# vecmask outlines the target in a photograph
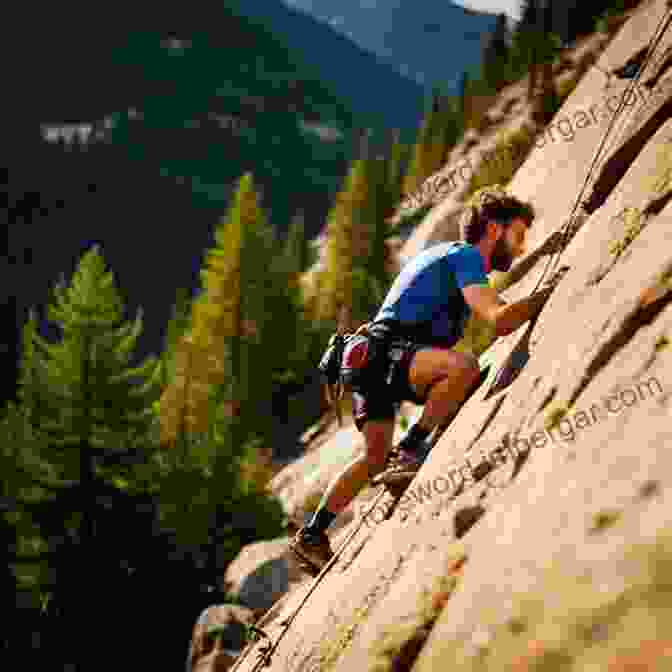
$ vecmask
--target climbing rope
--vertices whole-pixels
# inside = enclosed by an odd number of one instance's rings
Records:
[[[607,139],[616,121],[620,116],[627,97],[635,86],[672,20],[672,10],[662,18],[657,27],[644,60],[636,75],[630,82],[613,118],[612,119],[592,160],[588,172],[567,220],[560,228],[561,242],[558,249],[550,255],[543,272],[532,293],[536,292],[550,267],[554,270],[569,241],[569,237],[576,215],[576,211],[582,200],[583,196]],[[369,514],[375,509],[385,492],[384,485],[370,507],[362,516],[359,522],[348,535],[334,555],[314,579],[311,587],[288,619],[284,622],[282,630],[274,642],[261,628],[251,626],[250,631],[257,637],[241,654],[230,669],[235,672],[263,636],[269,642],[261,647],[258,653],[258,659],[251,672],[257,672],[263,667],[270,665],[274,652],[305,604],[322,580],[337,561],[351,540],[359,530]],[[336,399],[340,400],[344,391],[341,388],[334,390]],[[538,315],[531,322],[536,322]]]
[[[537,291],[552,263],[552,270],[554,270],[565,248],[569,242],[569,238],[576,216],[576,211],[583,198],[584,193],[595,169],[607,139],[616,121],[620,116],[625,103],[632,91],[637,85],[640,77],[672,20],[672,9],[667,15],[662,17],[650,42],[646,56],[635,77],[631,79],[626,89],[626,93],[620,102],[616,112],[610,122],[590,165],[588,172],[567,220],[558,231],[562,237],[559,246],[559,250],[550,255],[543,272],[532,293]]]

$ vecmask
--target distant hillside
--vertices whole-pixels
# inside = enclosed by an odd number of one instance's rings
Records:
[[[315,63],[287,39],[220,4],[200,2],[188,6],[167,3],[160,12],[127,3],[104,15],[50,8],[27,2],[19,6],[10,31],[4,23],[0,50],[8,67],[3,85],[2,162],[6,208],[0,209],[1,223],[8,231],[9,265],[2,293],[18,295],[16,309],[23,319],[27,305],[45,306],[59,274],[71,275],[82,252],[98,241],[132,313],[140,304],[145,309],[145,331],[140,341],[140,352],[156,351],[178,287],[197,288],[204,251],[213,244],[212,231],[225,210],[238,177],[250,169],[262,192],[262,202],[274,227],[282,233],[296,209],[303,209],[309,234],[317,232],[345,173],[352,153],[352,129],[372,121],[352,112],[351,105],[320,79]]]
[[[285,0],[287,5],[306,12],[331,26],[402,73],[426,86],[437,84],[444,86],[449,92],[456,93],[462,72],[481,62],[481,38],[493,29],[497,16],[463,8],[449,1],[425,0],[389,0],[383,2],[352,0]]]
[[[337,30],[317,20],[309,13],[288,7],[280,0],[245,0],[239,3],[241,10],[251,17],[263,20],[270,29],[280,34],[315,67],[324,81],[329,83],[341,98],[350,102],[355,113],[372,117],[385,126],[415,131],[419,124],[426,91],[413,80],[400,74],[396,68],[373,54],[372,50],[345,37]],[[226,0],[232,7],[238,0]],[[414,137],[412,133],[406,136],[411,142]]]

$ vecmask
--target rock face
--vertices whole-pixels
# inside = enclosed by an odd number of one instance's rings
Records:
[[[539,215],[530,230],[528,253],[512,268],[514,281],[503,294],[509,302],[528,296],[559,265],[570,267],[535,322],[498,341],[485,353],[495,369],[513,365],[517,375],[496,378],[502,386],[488,395],[490,379],[469,399],[430,454],[389,520],[359,526],[360,516],[333,538],[335,548],[350,530],[356,532],[281,639],[267,668],[272,672],[429,671],[451,669],[474,671],[669,669],[670,649],[672,538],[671,502],[672,470],[672,348],[672,74],[664,56],[672,46],[672,25],[663,35],[640,80],[656,84],[636,89],[636,98],[623,98],[630,81],[615,78],[605,92],[603,71],[612,72],[647,45],[669,10],[664,0],[648,0],[635,9],[599,57],[596,68],[589,68],[508,186],[514,195],[532,202]],[[274,642],[311,585],[306,581],[285,597],[265,630]],[[594,158],[621,99],[628,101],[595,163]],[[239,672],[253,670],[256,646],[238,667]],[[548,245],[563,230],[562,245]]]
[[[414,231],[400,251],[399,256],[402,265],[425,248],[437,242],[461,239],[460,222],[464,201],[472,176],[478,172],[484,162],[497,162],[505,159],[505,153],[496,150],[497,142],[505,133],[517,131],[525,126],[533,130],[540,130],[531,118],[532,111],[525,101],[527,82],[521,81],[506,87],[487,114],[491,121],[487,129],[480,134],[473,129],[468,129],[461,141],[451,150],[445,166],[425,181],[415,196],[411,195],[402,202],[397,213],[391,219],[392,223],[398,221],[404,211],[415,210],[419,203],[430,203],[434,205]],[[604,47],[606,38],[600,34],[585,37],[579,41],[571,56],[565,54],[556,65],[556,85],[560,85],[562,81],[585,73]],[[537,142],[542,146],[544,137],[553,135],[553,126],[551,122]]]

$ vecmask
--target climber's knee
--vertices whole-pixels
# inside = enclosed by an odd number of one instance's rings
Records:
[[[418,398],[427,399],[431,388],[437,383],[447,379],[453,380],[457,386],[461,384],[470,387],[480,378],[480,370],[478,360],[473,354],[459,352],[449,349],[432,347],[419,349],[414,354],[409,366],[408,381],[413,392]]]

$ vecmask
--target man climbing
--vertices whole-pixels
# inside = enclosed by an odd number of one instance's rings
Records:
[[[525,252],[526,234],[535,215],[532,206],[496,188],[480,190],[466,210],[462,241],[437,244],[421,252],[404,267],[390,289],[376,317],[367,326],[373,354],[366,365],[367,384],[352,386],[353,410],[356,425],[365,437],[365,452],[352,461],[330,484],[312,518],[290,542],[290,549],[304,562],[319,570],[333,555],[325,530],[370,479],[390,467],[414,474],[420,467],[427,448],[426,441],[433,429],[457,410],[479,380],[480,370],[476,356],[451,349],[461,337],[471,311],[494,326],[497,338],[512,333],[539,312],[552,290],[552,285],[517,303],[507,304],[488,283],[487,275],[491,270],[508,271],[515,258]],[[396,406],[402,399],[425,405],[421,416],[397,445],[390,451],[394,431]],[[398,361],[390,362],[388,344],[400,338],[405,345]]]

